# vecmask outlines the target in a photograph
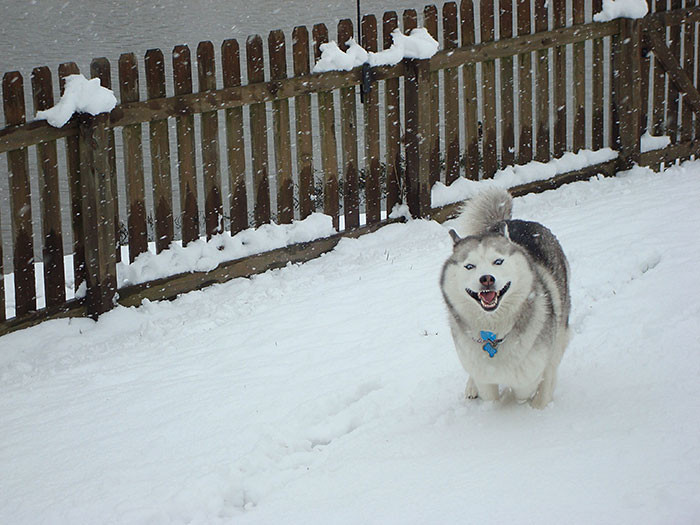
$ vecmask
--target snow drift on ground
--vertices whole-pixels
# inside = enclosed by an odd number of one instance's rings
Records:
[[[36,120],[46,120],[52,127],[61,127],[66,124],[74,113],[87,113],[94,115],[105,112],[110,112],[116,105],[116,97],[112,91],[101,86],[99,78],[93,78],[89,80],[79,73],[65,77],[65,90],[58,103],[50,109],[37,112]]]
[[[603,523],[687,524],[700,522],[700,314],[699,289],[700,163],[694,162],[657,174],[640,168],[613,178],[578,183],[515,200],[514,216],[542,221],[556,233],[569,257],[572,271],[572,341],[563,360],[554,402],[542,412],[515,403],[507,394],[497,403],[468,402],[462,397],[467,377],[456,358],[438,285],[440,267],[452,248],[447,226],[423,220],[389,226],[358,239],[344,239],[334,251],[316,260],[186,294],[174,301],[113,310],[96,323],[86,319],[56,320],[0,338],[0,466],[0,522],[13,524],[172,523],[300,524],[315,523]]]

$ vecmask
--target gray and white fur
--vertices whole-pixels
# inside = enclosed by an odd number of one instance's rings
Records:
[[[465,394],[471,399],[497,400],[500,394],[499,387],[510,388],[519,401],[529,401],[533,407],[544,408],[552,399],[558,367],[569,340],[568,320],[570,311],[569,272],[567,260],[559,243],[550,230],[539,223],[511,219],[512,199],[506,190],[489,189],[466,202],[457,222],[457,231],[450,231],[454,244],[453,253],[444,264],[440,282],[449,317],[449,321],[458,357],[469,376]]]

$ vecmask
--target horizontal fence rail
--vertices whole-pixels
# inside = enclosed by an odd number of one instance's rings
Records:
[[[53,105],[63,91],[66,76],[80,72],[74,63],[62,63],[55,80],[47,67],[34,68],[28,83],[17,71],[4,74],[2,86],[5,127],[0,130],[0,154],[7,159],[0,176],[7,189],[0,222],[0,334],[53,317],[99,315],[119,304],[136,306],[144,299],[166,299],[196,288],[306,260],[330,250],[342,237],[360,235],[401,219],[388,217],[397,204],[406,203],[412,216],[443,220],[455,213],[456,205],[433,207],[430,190],[439,182],[448,185],[460,178],[489,179],[505,166],[549,161],[571,150],[613,148],[618,159],[511,188],[515,196],[602,174],[608,176],[637,164],[656,167],[696,155],[698,148],[697,33],[700,11],[692,2],[650,1],[650,13],[643,19],[592,23],[591,16],[602,9],[602,0],[592,0],[592,14],[581,2],[560,0],[467,0],[413,10],[363,16],[359,29],[342,19],[332,34],[324,24],[296,27],[290,36],[274,30],[266,38],[251,36],[246,41],[202,42],[195,48],[179,44],[169,54],[153,48],[142,58],[125,52],[114,65],[104,58],[95,59],[86,73],[117,94],[120,103],[108,114],[75,116],[60,129],[30,116]],[[174,242],[183,247],[272,223],[287,224],[310,217],[316,211],[329,216],[336,234],[222,263],[214,270],[188,272],[135,284],[119,281],[117,267],[133,264],[141,254],[167,252]],[[428,60],[406,59],[395,65],[311,74],[322,44],[334,38],[343,50],[349,38],[360,40],[369,52],[390,48],[395,28],[407,33],[421,25],[440,43],[440,51]],[[643,147],[643,135],[668,136],[669,146],[651,151]]]

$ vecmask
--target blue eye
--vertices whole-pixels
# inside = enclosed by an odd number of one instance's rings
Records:
[[[502,265],[504,261],[504,259],[500,258],[498,259],[497,259],[492,263],[495,265]]]
[[[465,268],[468,270],[473,270],[475,267],[475,265],[469,263],[465,265]]]

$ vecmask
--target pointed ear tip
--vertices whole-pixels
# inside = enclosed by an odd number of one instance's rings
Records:
[[[461,238],[454,229],[450,229],[449,232],[454,244],[455,244],[461,240]]]

